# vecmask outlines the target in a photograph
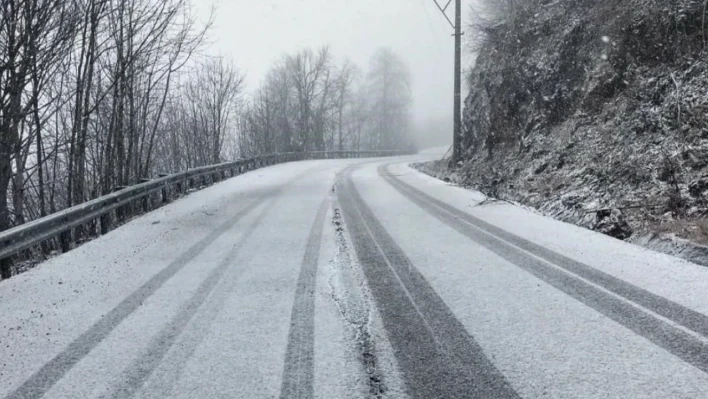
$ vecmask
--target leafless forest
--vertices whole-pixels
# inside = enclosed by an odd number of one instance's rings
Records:
[[[0,6],[0,231],[128,186],[155,175],[267,153],[351,149],[401,149],[410,146],[410,75],[405,64],[389,49],[377,50],[366,71],[350,62],[337,60],[329,48],[307,49],[285,56],[270,70],[264,82],[247,90],[246,76],[230,58],[206,56],[210,22],[196,19],[190,0],[3,0]]]

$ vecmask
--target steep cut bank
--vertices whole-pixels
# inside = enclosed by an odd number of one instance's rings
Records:
[[[471,186],[493,197],[511,200],[535,207],[545,214],[708,265],[708,250],[701,245],[708,244],[708,57],[708,25],[705,0],[523,0],[501,22],[480,28],[483,35],[476,64],[467,77],[471,95],[464,101],[464,160],[451,170],[442,164],[426,166],[434,174],[445,175],[458,183]]]

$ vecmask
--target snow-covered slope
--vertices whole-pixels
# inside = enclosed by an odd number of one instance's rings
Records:
[[[708,63],[706,59],[705,2],[700,0],[634,0],[612,1],[581,0],[523,1],[528,7],[507,24],[491,26],[469,78],[470,94],[465,103],[465,161],[449,178],[495,196],[531,205],[546,214],[620,238],[680,254],[695,261],[708,262],[708,250],[698,246],[689,248],[674,237],[684,237],[700,244],[708,244],[708,176],[708,96]],[[656,239],[663,234],[668,240]]]

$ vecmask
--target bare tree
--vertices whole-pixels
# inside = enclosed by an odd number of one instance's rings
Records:
[[[245,77],[233,64],[222,57],[206,60],[198,65],[167,106],[165,130],[170,133],[164,136],[158,150],[162,157],[171,159],[166,169],[175,170],[222,162],[224,158],[225,143],[229,144],[228,149],[232,156],[238,145],[234,142],[242,106],[242,95],[245,88]]]
[[[339,70],[338,73],[335,84],[335,100],[337,116],[337,147],[341,152],[344,148],[344,121],[345,109],[351,100],[354,82],[361,76],[361,72],[356,65],[349,61],[345,61]]]
[[[154,164],[167,163],[156,158],[156,144],[170,133],[166,126],[165,109],[180,87],[173,82],[181,71],[187,72],[187,62],[200,47],[210,21],[199,28],[188,0],[8,0],[0,3],[0,230],[81,202],[112,190],[117,186],[131,184],[154,171]],[[209,152],[215,152],[211,142]]]
[[[0,6],[0,230],[8,228],[11,223],[22,224],[25,220],[24,214],[26,166],[36,141],[41,147],[41,129],[44,104],[43,90],[62,59],[67,54],[75,28],[72,5],[59,0],[6,0]],[[11,180],[13,204],[11,210],[8,205],[8,188]]]
[[[323,47],[316,53],[308,49],[286,58],[286,65],[290,82],[292,83],[296,100],[296,125],[299,135],[296,146],[299,150],[323,150],[325,145],[322,129],[315,126],[314,115],[318,106],[320,111],[324,106],[326,97],[330,89],[330,73],[331,59],[328,47]]]

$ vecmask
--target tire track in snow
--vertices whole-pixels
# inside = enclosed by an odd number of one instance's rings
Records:
[[[180,271],[210,245],[215,240],[231,229],[235,224],[259,205],[261,201],[260,198],[249,203],[244,207],[233,217],[191,247],[184,253],[131,294],[71,343],[67,348],[44,365],[13,392],[6,396],[6,399],[17,399],[40,398],[74,366],[90,352],[104,339],[126,318],[136,310],[145,300],[156,292],[167,281]]]
[[[708,316],[690,309],[603,272],[524,239],[479,219],[430,196],[390,174],[387,165],[378,167],[378,173],[402,195],[445,224],[506,260],[638,334],[704,372],[708,373]]]
[[[305,399],[314,398],[314,356],[315,300],[316,278],[325,219],[329,204],[329,200],[325,198],[318,211],[314,223],[309,234],[297,284],[291,316],[291,322],[286,353],[281,387],[280,398],[287,399]]]
[[[352,170],[348,170],[344,175],[338,196],[348,228],[370,289],[380,313],[410,397],[415,398],[485,398],[518,398],[517,394],[504,377],[496,368],[443,301],[405,255],[365,203],[354,186],[351,177]]]
[[[162,270],[158,272],[134,292],[124,299],[110,311],[69,344],[66,348],[35,372],[17,388],[5,397],[5,399],[18,399],[41,398],[68,372],[87,355],[148,298],[201,253],[214,241],[230,230],[244,217],[251,212],[265,200],[275,197],[285,188],[300,178],[323,167],[315,166],[299,174],[287,183],[275,188],[262,191],[255,199],[244,206],[231,218],[217,227],[209,234],[194,244]]]
[[[266,203],[253,222],[246,226],[243,234],[217,266],[208,274],[188,301],[161,331],[151,339],[147,349],[125,369],[118,385],[108,397],[112,399],[127,399],[132,397],[140,390],[180,337],[186,328],[227,272],[234,266],[233,261],[255,230],[259,226],[271,207],[273,200],[269,200],[270,204]],[[182,367],[186,366],[186,361],[192,356],[205,332],[204,328],[212,321],[227,298],[227,295],[218,295],[216,309],[209,309],[208,319],[203,321],[206,325],[200,325],[200,335],[189,337],[185,344],[180,346],[177,353],[171,359],[173,369],[171,375],[163,376],[159,389],[163,391],[171,389],[173,384],[178,380]],[[229,294],[227,289],[219,294]],[[169,397],[168,394],[161,397]]]

